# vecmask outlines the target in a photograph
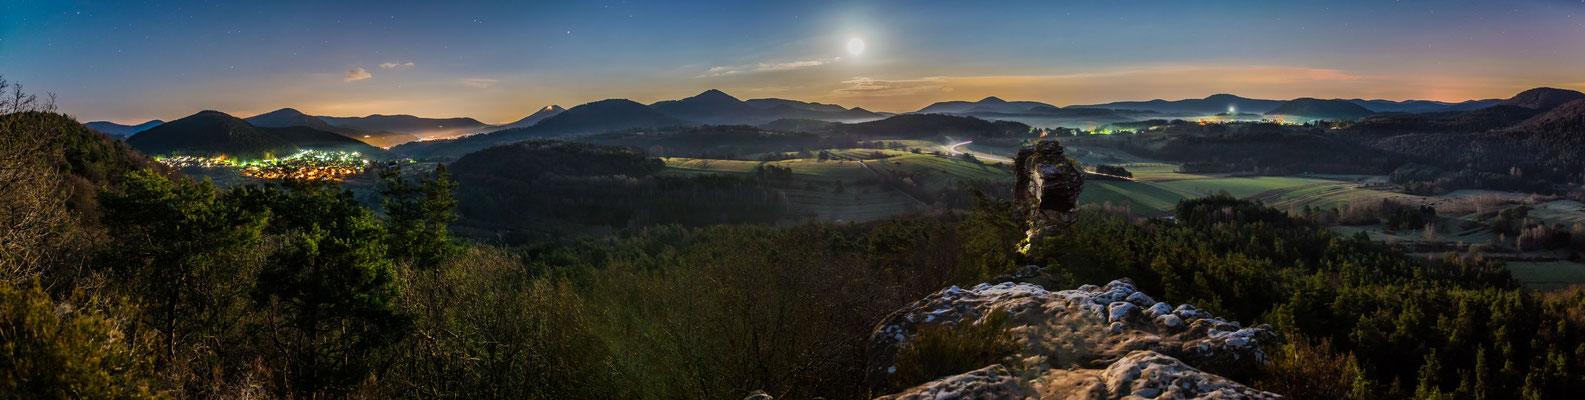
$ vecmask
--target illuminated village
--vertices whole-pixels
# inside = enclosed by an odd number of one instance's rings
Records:
[[[236,160],[224,155],[213,157],[180,156],[156,158],[162,164],[175,168],[239,168],[242,175],[252,178],[261,179],[330,180],[339,180],[362,172],[369,162],[358,152],[303,150],[295,154],[282,158],[248,161]]]

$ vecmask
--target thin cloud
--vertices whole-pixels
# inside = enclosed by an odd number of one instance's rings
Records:
[[[476,88],[487,88],[492,86],[499,82],[499,80],[483,78],[469,78],[461,80],[461,83],[466,86]]]
[[[950,87],[944,86],[950,78],[942,77],[931,77],[907,80],[883,80],[864,77],[858,77],[840,82],[847,86],[836,89],[836,93],[840,95],[875,97],[900,96],[908,96],[933,91],[950,91]]]
[[[1351,95],[1372,95],[1359,88],[1383,84],[1385,78],[1330,69],[1272,66],[1217,66],[1170,65],[1123,69],[1094,73],[1043,75],[935,76],[906,79],[885,79],[869,77],[856,77],[842,81],[823,96],[815,95],[816,99],[839,102],[870,104],[878,108],[915,109],[935,101],[972,99],[992,95],[1004,98],[1044,101],[1059,105],[1096,103],[1126,99],[1181,98],[1198,98],[1211,94],[1231,91],[1244,96],[1278,96],[1300,92],[1315,97],[1337,97],[1342,94],[1338,88],[1351,88]],[[1430,97],[1451,97],[1444,94],[1426,93]]]
[[[411,67],[415,65],[413,62],[397,63],[399,62],[387,62],[379,65],[380,68],[387,69],[391,69],[399,67]]]
[[[731,66],[712,66],[703,74],[696,77],[700,78],[725,76],[746,73],[785,71],[816,67],[839,61],[840,57],[826,59],[804,60],[785,62],[751,64]]]
[[[345,80],[349,82],[371,78],[373,76],[366,69],[360,67],[356,68],[353,68],[346,71]]]

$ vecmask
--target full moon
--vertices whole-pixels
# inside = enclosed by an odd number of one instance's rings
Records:
[[[848,40],[846,46],[847,52],[850,54],[855,56],[860,55],[864,52],[865,48],[865,43],[862,39],[854,37]]]

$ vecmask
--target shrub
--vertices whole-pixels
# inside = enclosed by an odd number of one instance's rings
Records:
[[[896,360],[895,388],[906,388],[930,381],[940,377],[962,373],[1000,362],[1004,358],[1019,350],[1020,346],[1009,332],[1006,323],[1009,314],[999,309],[993,311],[977,323],[963,323],[953,326],[929,326],[921,329],[915,337],[899,350]]]
[[[106,316],[94,308],[85,307],[77,309],[68,304],[58,305],[34,283],[25,289],[0,285],[0,393],[6,398],[143,398],[156,397],[149,384],[151,361],[145,354],[147,342],[128,337],[119,327],[122,322]]]

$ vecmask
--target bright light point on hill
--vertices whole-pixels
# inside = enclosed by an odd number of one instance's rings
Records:
[[[860,55],[864,52],[865,48],[865,43],[861,38],[850,38],[846,45],[847,52],[850,54],[855,56]]]
[[[1228,108],[1228,113],[1231,114],[1236,114],[1236,106],[1232,105],[1231,104]]]

